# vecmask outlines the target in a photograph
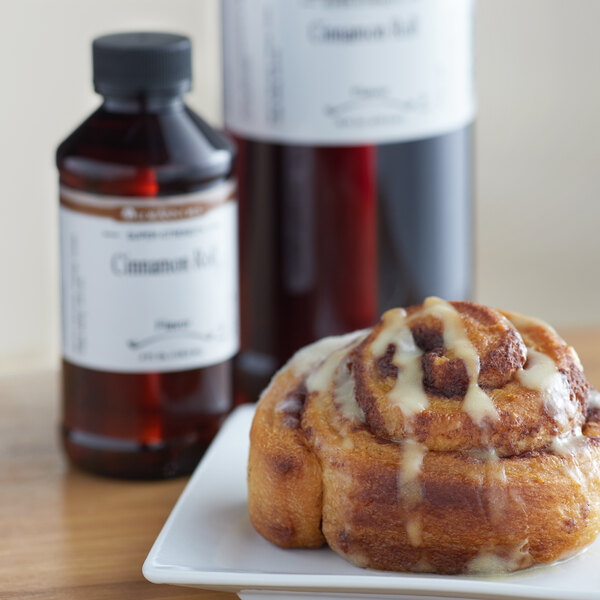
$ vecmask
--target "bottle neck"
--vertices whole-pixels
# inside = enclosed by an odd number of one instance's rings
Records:
[[[183,110],[185,107],[183,95],[163,95],[157,94],[132,96],[111,94],[107,94],[103,96],[103,107],[106,111],[114,113],[124,113],[129,114],[174,112]]]

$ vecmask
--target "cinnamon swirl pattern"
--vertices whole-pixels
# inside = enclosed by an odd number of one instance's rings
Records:
[[[588,383],[576,352],[542,321],[470,303],[429,298],[420,306],[388,311],[373,329],[322,340],[298,352],[273,380],[259,402],[252,427],[248,473],[249,513],[254,527],[263,537],[284,548],[329,546],[357,566],[388,570],[443,573],[508,572],[565,558],[587,546],[600,531],[600,398]]]

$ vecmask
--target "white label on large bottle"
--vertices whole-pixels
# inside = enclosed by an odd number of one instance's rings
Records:
[[[231,358],[238,348],[237,219],[237,207],[233,182],[225,182],[205,191],[159,199],[97,196],[62,187],[60,213],[62,285],[62,338],[64,359],[77,365],[98,370],[133,373],[178,371],[208,366]]]
[[[223,0],[225,111],[226,126],[234,133],[253,139],[297,144],[344,145],[401,141],[438,135],[464,126],[473,119],[475,110],[473,79],[473,22],[474,0]]]

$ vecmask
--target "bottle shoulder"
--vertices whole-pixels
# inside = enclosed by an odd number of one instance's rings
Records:
[[[214,129],[190,109],[182,104],[179,108],[162,112],[143,112],[135,113],[113,112],[101,106],[93,113],[62,142],[57,149],[56,160],[62,183],[84,189],[104,188],[113,181],[125,182],[139,178],[141,173],[146,180],[150,175],[155,181],[157,194],[203,186],[231,175],[234,152],[233,142],[222,133]]]

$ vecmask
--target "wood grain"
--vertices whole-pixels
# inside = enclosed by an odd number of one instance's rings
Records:
[[[57,373],[37,373],[1,378],[0,386],[0,599],[79,599],[100,600],[117,598],[159,600],[179,599],[230,600],[236,596],[231,594],[152,584],[145,581],[141,572],[142,563],[187,480],[183,478],[160,482],[131,482],[94,477],[71,467],[63,459],[58,438],[59,409]],[[567,330],[560,333],[577,349],[591,383],[600,388],[600,327],[587,330]]]
[[[58,376],[55,372],[0,378],[0,581],[0,598],[5,599],[149,599],[180,599],[229,600],[237,597],[231,594],[152,584],[143,579],[141,568],[147,553],[186,483],[186,478],[155,482],[129,482],[92,476],[69,466],[61,453],[58,432],[59,415]]]

